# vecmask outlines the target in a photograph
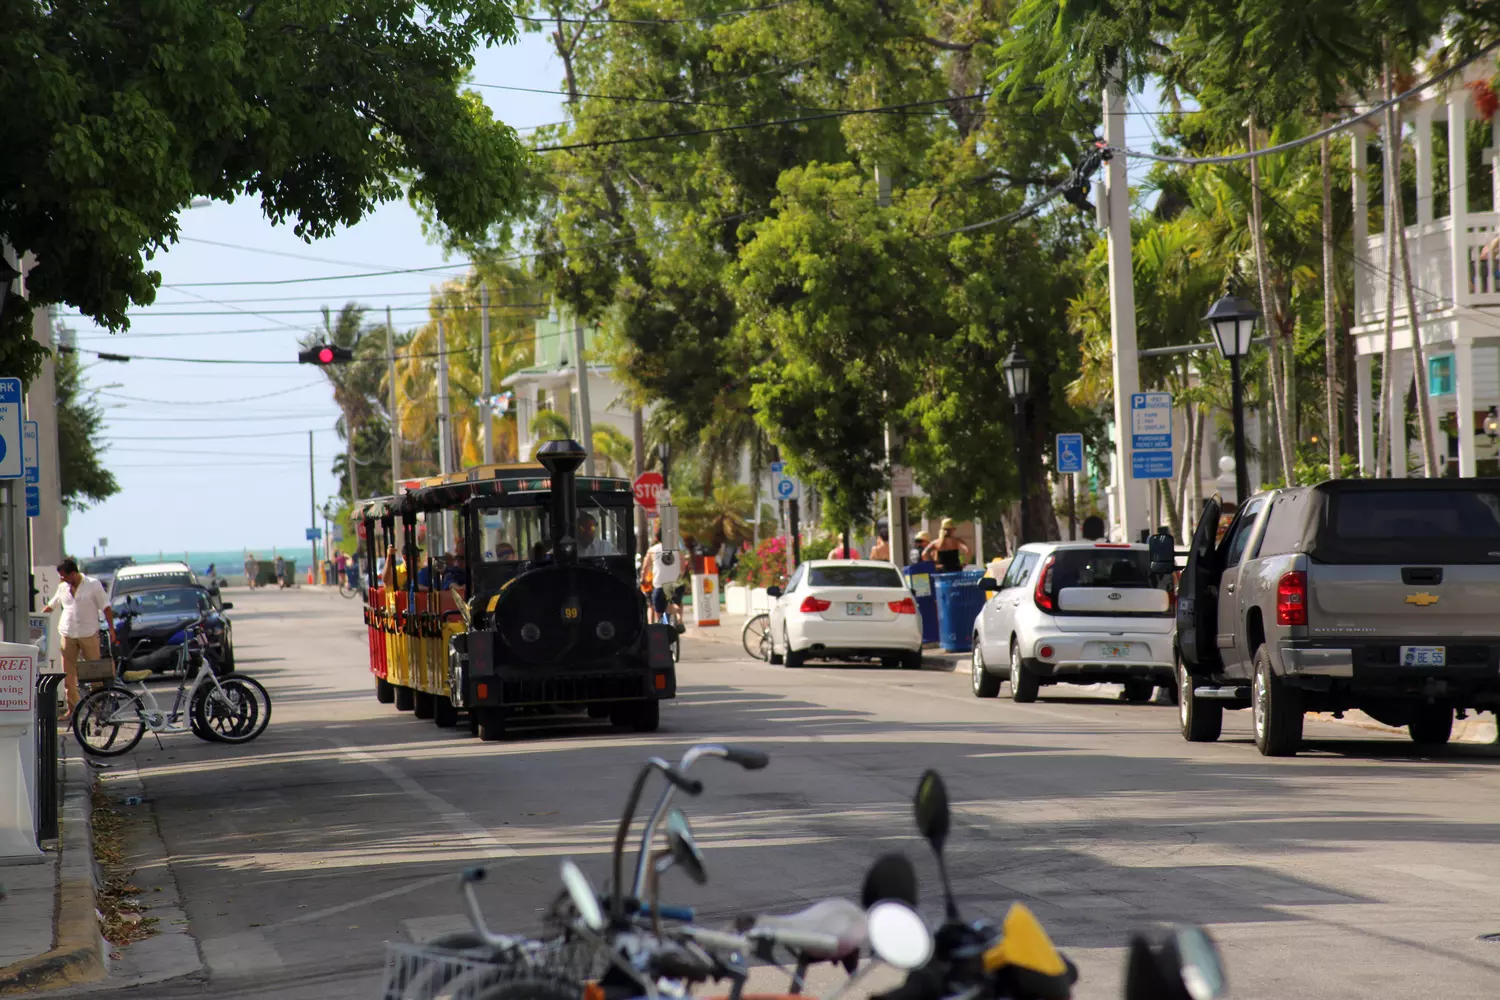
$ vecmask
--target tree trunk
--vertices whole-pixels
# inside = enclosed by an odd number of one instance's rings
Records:
[[[1413,289],[1408,245],[1404,223],[1403,200],[1399,183],[1395,187],[1394,197],[1396,217],[1402,224],[1399,228],[1399,246],[1406,302],[1408,311],[1415,381],[1415,400],[1418,416],[1418,430],[1421,437],[1424,476],[1431,479],[1439,475],[1428,395],[1425,352],[1422,342]]]
[[[1196,522],[1203,505],[1203,493],[1202,486],[1203,472],[1201,455],[1205,432],[1206,409],[1201,405],[1194,405],[1194,438],[1198,442],[1194,457],[1194,475],[1191,483],[1192,497],[1192,505],[1184,515],[1188,531],[1195,530]]]
[[[1182,523],[1188,516],[1188,484],[1193,477],[1196,463],[1197,441],[1195,434],[1195,404],[1189,403],[1184,409],[1184,427],[1185,435],[1183,459],[1179,474],[1175,501],[1169,505],[1169,515],[1174,537],[1182,539],[1181,531]]]
[[[1399,117],[1394,105],[1385,111],[1385,136],[1383,156],[1383,183],[1385,198],[1385,241],[1387,282],[1386,299],[1385,333],[1382,356],[1381,387],[1379,399],[1376,466],[1374,478],[1389,478],[1389,468],[1393,412],[1400,413],[1399,408],[1392,407],[1394,315],[1396,291],[1396,227],[1404,225],[1404,220],[1395,217],[1393,185],[1399,185]],[[1384,71],[1384,90],[1387,101],[1393,96],[1392,72],[1388,62]]]
[[[1283,478],[1287,486],[1296,486],[1294,459],[1290,436],[1291,430],[1286,411],[1286,395],[1281,353],[1278,342],[1279,326],[1275,321],[1276,304],[1272,294],[1263,231],[1258,159],[1251,159],[1250,163],[1251,181],[1251,227],[1256,259],[1263,320],[1273,339],[1270,349],[1270,367],[1271,391]],[[1249,145],[1253,152],[1257,147],[1257,137],[1254,116],[1249,125]]]
[[[1339,365],[1336,315],[1333,234],[1331,139],[1326,136],[1321,143],[1322,217],[1322,252],[1325,340],[1325,379],[1326,435],[1330,479],[1339,479],[1341,463],[1339,413]],[[1331,116],[1325,115],[1323,120],[1328,121]]]
[[[357,473],[357,464],[355,460],[355,441],[356,429],[351,412],[346,410],[344,416],[346,436],[346,458],[350,488],[350,495],[351,505],[358,502],[359,496]]]

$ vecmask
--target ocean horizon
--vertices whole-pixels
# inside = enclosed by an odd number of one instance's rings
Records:
[[[220,575],[241,574],[247,554],[254,554],[259,562],[271,562],[278,554],[289,560],[294,560],[297,567],[306,568],[312,560],[312,548],[306,545],[294,547],[265,546],[234,550],[175,551],[164,550],[148,553],[129,553],[137,564],[183,561],[196,573],[203,573],[212,562]],[[319,550],[321,556],[323,550],[320,545]]]

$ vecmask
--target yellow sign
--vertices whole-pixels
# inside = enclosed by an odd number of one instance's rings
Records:
[[[574,620],[578,618],[581,610],[575,606],[568,606],[563,609],[565,619]]]
[[[1440,600],[1439,596],[1423,592],[1423,593],[1408,595],[1405,599],[1405,603],[1421,606],[1425,607],[1436,603]]]

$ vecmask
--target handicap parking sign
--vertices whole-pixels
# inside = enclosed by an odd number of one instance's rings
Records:
[[[1057,471],[1062,474],[1075,474],[1082,473],[1084,469],[1083,454],[1083,441],[1081,433],[1057,434]]]

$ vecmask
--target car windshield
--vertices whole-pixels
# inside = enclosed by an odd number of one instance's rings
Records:
[[[1142,550],[1096,549],[1059,549],[1044,585],[1044,592],[1054,596],[1063,589],[1076,587],[1151,588],[1149,572],[1149,553]]]
[[[132,557],[125,556],[123,557],[103,557],[86,561],[82,567],[84,573],[90,575],[113,572],[125,566],[131,565],[133,561]]]
[[[893,567],[852,565],[812,566],[809,577],[809,586],[885,588],[902,588],[904,584],[900,572]]]
[[[193,582],[191,575],[186,572],[164,572],[121,577],[117,573],[116,580],[117,589],[128,590],[144,590],[153,589],[172,584],[185,584]]]
[[[191,588],[170,588],[149,590],[133,593],[114,602],[115,611],[131,610],[146,614],[179,612],[191,614],[196,614],[203,599],[202,591]]]

